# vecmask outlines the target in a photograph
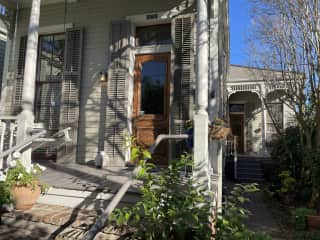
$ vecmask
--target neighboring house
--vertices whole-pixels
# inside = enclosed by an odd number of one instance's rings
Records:
[[[195,22],[196,10],[194,1],[170,0],[116,0],[42,0],[40,19],[34,114],[36,122],[42,122],[50,134],[69,126],[72,127],[73,143],[55,150],[41,149],[34,157],[58,159],[56,161],[75,161],[83,164],[94,159],[99,151],[104,151],[107,156],[104,167],[123,166],[129,159],[124,143],[124,134],[134,134],[140,143],[150,147],[159,134],[179,134],[185,132],[185,122],[193,117],[195,106],[195,60],[196,26]],[[210,59],[209,86],[210,98],[208,112],[211,120],[222,113],[223,105],[223,95],[219,87],[226,81],[229,57],[228,1],[211,0],[209,12],[210,32],[209,55]],[[12,101],[6,101],[6,114],[17,115],[21,110],[22,89],[25,70],[27,38],[31,1],[0,0],[6,7],[16,14],[11,19],[14,23],[11,31],[15,33],[10,40],[12,44],[11,58],[6,60],[10,63],[6,92],[12,96]],[[179,144],[163,144],[158,151],[156,160],[157,164],[166,164],[181,152]],[[218,175],[220,166],[212,166]],[[217,164],[217,156],[211,156]],[[107,78],[107,83],[99,81]]]
[[[268,156],[268,144],[277,134],[275,123],[279,131],[295,124],[294,113],[289,104],[285,104],[279,100],[279,96],[283,95],[286,85],[282,76],[282,72],[266,69],[262,69],[235,65],[231,65],[229,71],[229,77],[227,82],[225,91],[228,98],[226,106],[229,120],[233,135],[238,136],[238,145],[237,149],[240,154],[256,156]]]

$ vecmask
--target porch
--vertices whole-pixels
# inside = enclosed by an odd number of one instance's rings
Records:
[[[286,87],[286,83],[282,81],[276,81],[281,73],[277,71],[254,68],[232,65],[230,68],[230,77],[226,84],[227,99],[226,108],[227,115],[233,135],[237,136],[237,152],[243,156],[260,157],[269,157],[268,145],[278,134],[288,127],[294,125],[294,112],[288,106],[282,98]]]

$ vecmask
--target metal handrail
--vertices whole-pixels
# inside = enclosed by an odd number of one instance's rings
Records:
[[[234,146],[233,144],[234,152],[233,150],[234,154],[234,178],[235,180],[238,179],[238,170],[237,172],[238,164],[238,159],[237,144],[237,138],[239,137],[235,136],[234,137],[233,142]]]
[[[0,159],[3,158],[4,158],[12,154],[17,151],[21,151],[25,149],[27,147],[31,145],[34,140],[42,136],[46,133],[46,130],[44,130],[32,136],[21,143],[20,143],[13,147],[2,153],[0,153]]]
[[[18,151],[22,151],[28,147],[37,140],[41,138],[40,137],[44,136],[47,132],[46,130],[43,130],[38,133],[35,134],[21,143],[20,143],[13,147],[2,153],[0,153],[0,159],[4,158]],[[63,133],[64,137],[65,135],[66,141],[70,141],[69,133],[68,132],[71,128],[72,127],[68,127],[68,128],[61,130],[51,136],[51,138],[45,138],[48,139],[52,139],[56,137],[61,137]],[[32,149],[37,149],[44,146],[44,145],[48,143],[49,142],[41,142],[36,146]]]
[[[84,240],[93,240],[96,235],[105,225],[110,215],[120,202],[130,187],[136,180],[134,179],[137,175],[139,173],[140,167],[141,166],[136,166],[138,167],[135,167],[133,171],[132,170],[133,175],[130,179],[123,184],[119,190],[107,207],[100,216],[96,223],[94,224],[93,225],[85,235],[83,239]],[[158,135],[155,142],[149,149],[150,153],[152,154],[160,143],[165,140],[181,140],[188,139],[189,135],[185,134],[177,135],[173,135],[162,134]]]

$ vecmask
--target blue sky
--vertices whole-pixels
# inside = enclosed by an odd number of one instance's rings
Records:
[[[247,65],[248,59],[246,56],[246,38],[250,25],[249,9],[249,5],[248,0],[230,0],[229,6],[230,16],[230,60],[231,64]]]

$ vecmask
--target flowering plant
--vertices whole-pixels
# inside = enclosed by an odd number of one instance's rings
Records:
[[[20,161],[10,161],[9,164],[9,168],[4,172],[6,172],[5,176],[3,173],[2,175],[9,187],[20,186],[30,187],[35,188],[36,185],[39,185],[40,182],[39,177],[41,174],[45,169],[46,168],[38,164],[32,164],[29,168],[25,168]]]

